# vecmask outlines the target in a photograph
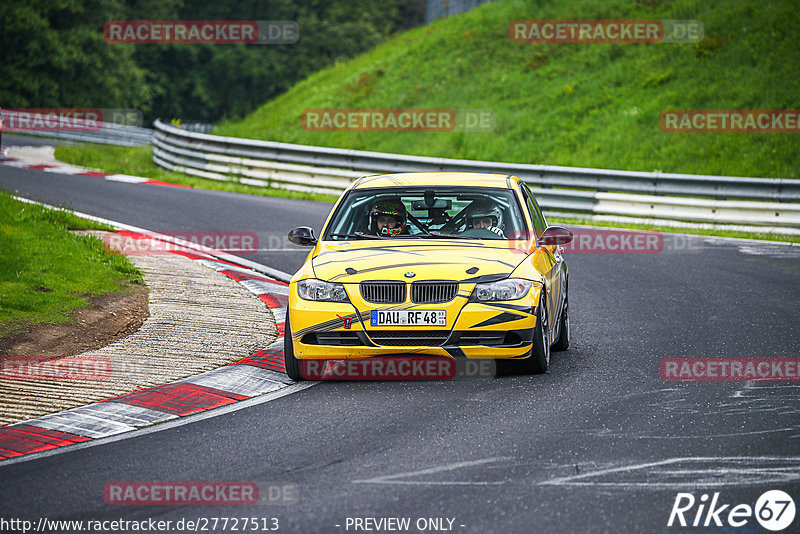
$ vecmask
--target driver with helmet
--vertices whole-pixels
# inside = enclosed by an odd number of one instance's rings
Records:
[[[474,228],[477,229],[485,229],[494,233],[503,238],[505,237],[502,222],[502,213],[498,206],[493,202],[487,199],[480,199],[472,202],[466,212],[467,226],[467,230]]]
[[[406,227],[407,215],[406,207],[400,199],[397,198],[393,199],[386,199],[377,201],[370,213],[370,232],[382,236],[394,236],[402,234],[408,234],[408,228]]]

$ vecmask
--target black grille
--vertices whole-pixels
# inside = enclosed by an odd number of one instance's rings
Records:
[[[414,282],[411,286],[411,301],[420,304],[443,303],[453,300],[457,294],[459,286],[458,282]]]
[[[365,301],[380,304],[397,304],[405,302],[406,298],[406,284],[402,282],[361,282],[360,287],[362,296]]]
[[[506,332],[500,331],[495,332],[468,332],[462,333],[458,339],[458,345],[485,345],[489,346],[496,345],[500,345],[504,344],[506,337]]]
[[[451,344],[455,346],[473,345],[494,346],[515,346],[520,345],[524,342],[531,342],[530,338],[523,339],[518,332],[514,331],[505,332],[503,331],[455,331]]]
[[[375,330],[369,331],[369,335],[373,342],[379,345],[392,346],[441,346],[446,341],[450,334],[449,330],[431,330],[427,331],[411,330]]]

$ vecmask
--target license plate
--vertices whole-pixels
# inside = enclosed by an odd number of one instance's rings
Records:
[[[371,326],[446,326],[446,310],[371,310]]]

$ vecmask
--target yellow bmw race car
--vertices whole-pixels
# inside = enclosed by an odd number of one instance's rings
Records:
[[[304,378],[300,364],[305,360],[346,360],[393,356],[435,356],[455,358],[512,360],[520,372],[539,373],[548,371],[551,352],[569,348],[568,270],[560,245],[569,243],[573,236],[566,228],[548,225],[531,191],[521,179],[511,175],[463,173],[409,173],[371,176],[358,179],[339,197],[317,240],[311,227],[293,228],[288,237],[294,244],[313,246],[305,262],[291,280],[285,328],[285,363],[288,376],[296,381]]]

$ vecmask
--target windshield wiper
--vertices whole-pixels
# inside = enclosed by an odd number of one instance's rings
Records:
[[[370,234],[366,234],[362,232],[356,232],[354,233],[337,233],[329,234],[330,237],[337,237],[354,238],[361,239],[359,238],[374,239],[386,239],[386,237],[375,235]]]

